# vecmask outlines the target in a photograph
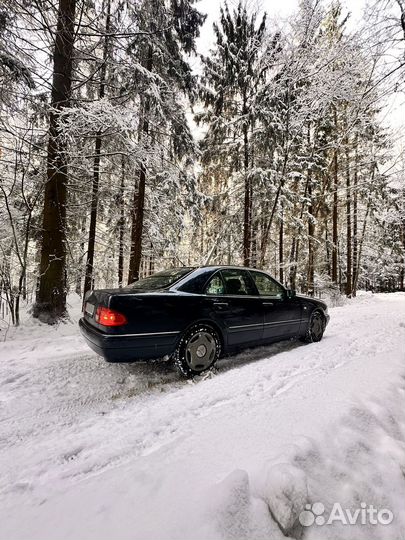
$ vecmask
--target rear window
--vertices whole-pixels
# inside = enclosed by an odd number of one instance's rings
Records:
[[[129,291],[140,290],[147,290],[147,291],[163,289],[170,287],[179,280],[193,270],[193,268],[185,267],[183,268],[178,268],[167,270],[162,271],[151,275],[145,278],[139,280],[125,287],[125,290],[131,290]]]

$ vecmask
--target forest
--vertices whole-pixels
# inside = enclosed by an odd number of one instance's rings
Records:
[[[74,292],[83,296],[93,288],[120,287],[164,268],[210,264],[235,264],[265,269],[286,286],[309,295],[356,295],[357,290],[387,291],[404,290],[405,212],[405,155],[400,120],[405,78],[405,1],[388,0],[365,3],[361,19],[355,23],[347,6],[337,1],[301,0],[288,21],[270,17],[254,1],[221,2],[220,17],[213,26],[213,44],[201,53],[207,13],[193,0],[0,0],[0,318],[18,326],[22,304],[32,304],[32,317],[53,325],[67,317],[67,294]]]

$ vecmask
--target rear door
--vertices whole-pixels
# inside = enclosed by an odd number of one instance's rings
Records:
[[[222,269],[212,276],[206,287],[205,294],[211,305],[213,319],[221,320],[221,326],[226,330],[228,346],[235,346],[254,343],[260,341],[263,335],[264,311],[262,301],[258,296],[249,273],[242,269]]]
[[[287,298],[285,288],[279,283],[263,272],[257,271],[250,271],[260,297],[264,311],[264,330],[263,335],[264,339],[269,340],[298,335],[302,316],[302,309],[301,302],[295,298]]]

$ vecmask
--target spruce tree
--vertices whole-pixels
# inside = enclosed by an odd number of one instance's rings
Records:
[[[162,0],[157,0],[153,2],[143,1],[136,13],[137,22],[142,35],[131,43],[128,50],[133,60],[137,61],[139,66],[128,86],[129,92],[133,83],[133,90],[140,98],[140,116],[138,134],[138,141],[145,149],[150,148],[159,137],[158,131],[165,126],[169,132],[169,144],[173,155],[180,157],[191,150],[193,146],[192,138],[179,99],[180,94],[192,99],[195,85],[190,66],[184,55],[195,52],[195,41],[205,17],[193,5],[195,0],[171,0],[169,4]],[[128,274],[128,283],[138,280],[142,256],[142,246],[144,226],[145,199],[148,170],[147,160],[140,159],[133,201],[131,231],[131,245]]]
[[[250,265],[252,257],[253,185],[252,169],[254,162],[251,134],[255,121],[255,103],[260,84],[263,80],[264,72],[260,64],[263,43],[265,38],[266,20],[265,15],[258,24],[258,12],[248,13],[246,5],[239,1],[237,8],[230,12],[227,3],[221,10],[219,25],[214,23],[215,43],[210,55],[202,58],[203,64],[203,74],[200,94],[205,108],[204,112],[197,116],[197,121],[207,124],[208,130],[202,144],[203,162],[206,166],[214,166],[229,174],[237,173],[243,184],[243,229],[242,260],[246,266]]]

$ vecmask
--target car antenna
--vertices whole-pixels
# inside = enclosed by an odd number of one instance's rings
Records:
[[[178,257],[179,256],[175,254],[174,256],[179,262],[182,266],[182,267],[186,267],[186,264]]]

